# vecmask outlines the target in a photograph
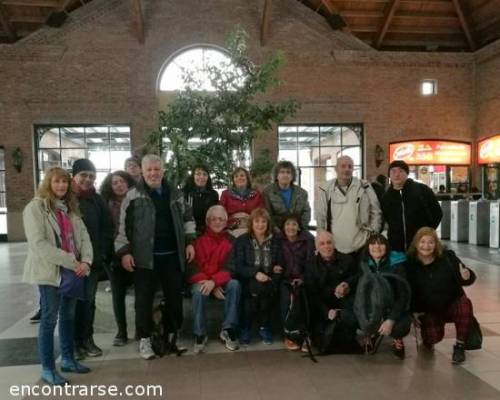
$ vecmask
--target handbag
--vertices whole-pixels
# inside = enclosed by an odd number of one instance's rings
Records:
[[[481,329],[477,319],[473,317],[465,343],[465,350],[477,350],[482,348],[482,343],[483,337]]]
[[[60,282],[59,291],[60,295],[67,297],[74,298],[81,300],[85,300],[85,277],[78,277],[74,271],[70,269],[61,266],[60,269],[61,280]]]

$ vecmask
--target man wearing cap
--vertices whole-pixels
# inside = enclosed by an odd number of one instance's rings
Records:
[[[382,209],[385,221],[388,223],[388,238],[391,246],[391,250],[398,251],[406,251],[408,248],[416,232],[422,227],[428,227],[437,228],[442,218],[442,211],[436,197],[431,189],[424,184],[414,181],[408,177],[409,169],[408,165],[402,160],[395,160],[389,166],[389,176],[392,184],[382,198]]]
[[[371,232],[379,232],[382,224],[382,217],[379,202],[375,192],[369,182],[353,177],[353,159],[345,155],[338,158],[335,169],[337,174],[336,178],[327,182],[319,187],[319,193],[316,208],[317,229],[330,231],[335,238],[336,250],[342,254],[350,254],[357,259],[358,252],[365,244]]]
[[[103,199],[96,191],[94,184],[96,176],[96,169],[93,163],[87,159],[79,159],[73,162],[72,171],[72,189],[77,195],[81,216],[89,234],[93,249],[94,259],[89,277],[87,279],[85,287],[85,299],[77,301],[75,316],[75,355],[78,360],[87,357],[96,357],[102,355],[102,351],[95,343],[93,337],[93,328],[95,312],[95,300],[99,279],[104,273],[104,263],[111,258],[113,239],[113,230],[109,210]]]

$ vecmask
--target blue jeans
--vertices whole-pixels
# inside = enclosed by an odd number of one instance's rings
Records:
[[[74,322],[76,299],[62,296],[60,295],[57,287],[46,285],[39,285],[41,309],[41,317],[38,340],[38,351],[43,369],[50,370],[55,370],[54,349],[54,331],[56,324],[59,318],[59,337],[62,361],[73,361],[74,357],[73,350]]]
[[[238,324],[238,312],[241,293],[241,288],[239,282],[236,280],[232,279],[221,287],[223,288],[225,297],[224,304],[224,319],[222,329],[236,329]],[[194,334],[200,336],[207,334],[206,313],[206,307],[209,297],[202,294],[199,289],[201,284],[196,284],[192,286],[193,329]]]

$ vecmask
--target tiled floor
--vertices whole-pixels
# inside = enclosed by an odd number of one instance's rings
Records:
[[[111,295],[104,291],[106,284],[102,283],[97,297],[96,342],[103,347],[104,356],[85,361],[93,369],[89,375],[70,376],[73,384],[117,385],[120,391],[127,385],[161,385],[162,396],[133,396],[127,398],[176,399],[358,399],[387,400],[391,399],[428,400],[468,399],[487,400],[500,399],[500,258],[497,251],[465,245],[450,244],[457,252],[464,262],[475,270],[478,276],[477,283],[466,290],[473,301],[475,313],[483,328],[484,338],[483,349],[467,353],[467,361],[461,366],[452,366],[450,361],[454,330],[451,325],[447,330],[446,339],[438,345],[434,353],[417,350],[414,336],[406,337],[407,357],[401,362],[391,356],[388,343],[384,343],[376,356],[357,356],[340,355],[321,357],[317,365],[298,353],[286,352],[278,342],[269,347],[258,343],[234,353],[227,352],[215,339],[209,343],[207,354],[196,356],[189,353],[181,357],[170,356],[148,362],[138,359],[136,341],[122,348],[111,347],[111,342],[115,332],[111,306]],[[39,367],[36,363],[35,340],[38,326],[29,324],[29,317],[36,307],[38,299],[35,289],[21,282],[22,266],[25,256],[26,244],[0,244],[0,399],[21,398],[10,395],[11,385],[33,385],[38,383]],[[131,327],[132,323],[133,298],[128,299]],[[112,398],[114,397],[76,396],[56,398]],[[191,339],[187,334],[184,340],[190,347]],[[212,331],[216,333],[217,327],[212,325]],[[184,331],[189,332],[189,321]],[[189,315],[189,302],[185,311]]]

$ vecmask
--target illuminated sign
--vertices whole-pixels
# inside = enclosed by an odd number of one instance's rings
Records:
[[[421,141],[417,141],[393,143],[389,145],[389,152],[390,162],[397,160],[402,160],[411,165],[430,165],[434,164],[453,165],[467,165],[471,163],[471,145],[467,143],[446,141],[434,140],[425,140]]]
[[[478,146],[478,163],[481,164],[496,163],[500,163],[500,135],[498,135],[479,141]]]

